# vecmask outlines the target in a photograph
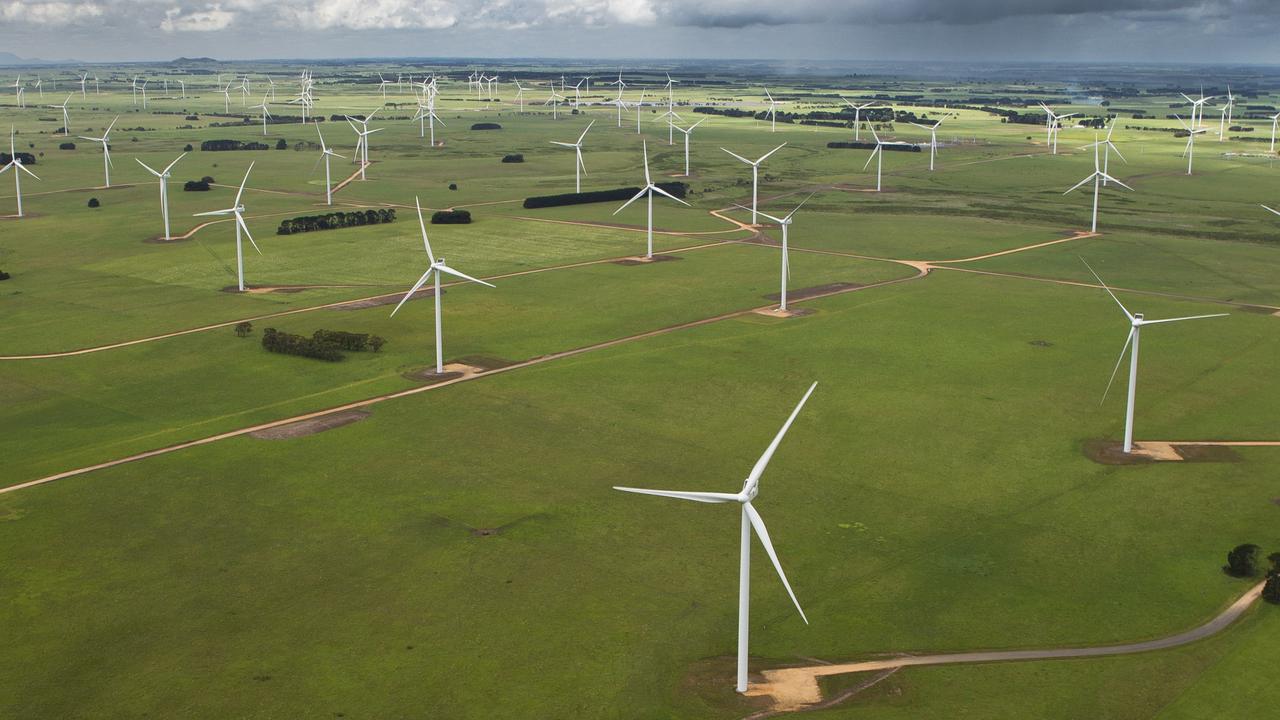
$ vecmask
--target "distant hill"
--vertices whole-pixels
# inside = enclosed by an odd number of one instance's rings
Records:
[[[210,64],[219,62],[216,59],[208,57],[192,58],[180,57],[168,63],[173,65],[194,64]]]
[[[37,66],[75,63],[77,61],[69,60],[52,61],[35,58],[23,58],[8,52],[0,52],[0,66]]]

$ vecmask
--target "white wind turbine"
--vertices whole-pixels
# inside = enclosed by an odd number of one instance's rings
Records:
[[[676,128],[684,134],[684,161],[685,169],[684,176],[687,177],[690,175],[690,137],[693,130],[699,125],[707,119],[703,118],[687,128]]]
[[[775,217],[761,211],[760,214],[779,225],[782,231],[781,249],[782,251],[780,300],[779,311],[787,312],[787,287],[790,277],[788,230],[796,213],[813,196],[811,194],[783,218]],[[739,204],[738,208],[747,209]]]
[[[149,81],[144,79],[141,84],[139,88],[141,93],[142,107],[145,110],[147,107],[147,101],[146,86]]]
[[[430,138],[429,142],[432,147],[436,147],[434,139],[434,126],[437,121],[443,126],[447,124],[435,113],[434,108],[435,94],[430,94],[427,99],[426,104],[420,104],[417,112],[414,118],[420,122],[420,138],[424,133],[424,123],[430,125]]]
[[[170,239],[171,236],[170,231],[169,210],[167,196],[167,184],[171,170],[187,153],[185,152],[167,166],[163,170],[158,172],[138,159],[134,159],[149,172],[158,178],[160,190],[160,196],[164,229],[164,234],[163,239]]]
[[[263,137],[267,136],[267,120],[272,117],[271,113],[269,112],[267,95],[265,93],[263,100],[260,104],[251,107],[250,109],[260,109],[261,111]]]
[[[573,149],[575,153],[575,193],[581,193],[580,180],[582,174],[585,174],[585,167],[582,157],[582,146],[586,135],[594,124],[594,120],[592,120],[575,143],[568,143],[556,141],[551,141],[551,144],[559,146]]]
[[[230,93],[230,82],[220,90],[224,95],[224,113],[229,113]]]
[[[1275,151],[1275,146],[1277,130],[1277,124],[1280,123],[1280,113],[1270,117],[1272,124],[1270,147],[1269,152],[1274,153]]]
[[[238,291],[245,292],[242,244],[242,234],[247,237],[254,248],[260,255],[261,252],[249,231],[243,217],[245,207],[241,202],[241,198],[254,163],[251,162],[231,208],[195,214],[195,216],[213,216],[234,215],[236,238],[236,250]]]
[[[37,74],[34,86],[38,91],[40,99],[43,99],[42,78]]]
[[[550,94],[546,102],[544,102],[544,106],[549,105],[553,108],[553,120],[558,119],[558,111],[559,101],[565,100],[565,97],[556,93],[553,83],[550,92]]]
[[[332,190],[330,168],[330,157],[344,157],[335,152],[325,144],[318,120],[315,124],[322,148],[322,159],[325,165],[326,204],[332,207]]]
[[[1077,113],[1058,114],[1046,105],[1042,103],[1039,105],[1044,109],[1047,114],[1047,127],[1048,135],[1046,144],[1052,146],[1052,154],[1056,155],[1058,147],[1058,139],[1062,120],[1075,116]]]
[[[87,98],[86,89],[86,85],[88,77],[88,73],[83,73],[79,81],[78,81],[80,85],[82,94],[82,100]]]
[[[937,137],[936,133],[938,128],[941,124],[942,120],[940,119],[935,121],[932,127],[925,126],[914,122],[910,123],[915,126],[928,131],[931,133],[930,152],[930,171],[935,170],[935,161],[937,146]]]
[[[1199,134],[1207,133],[1208,129],[1195,129],[1182,120],[1180,116],[1174,115],[1188,132],[1188,140],[1183,155],[1188,158],[1187,174],[1191,176],[1194,156],[1195,144],[1195,137]]]
[[[1103,186],[1107,186],[1109,179],[1109,156],[1113,149],[1124,163],[1127,164],[1127,160],[1112,141],[1112,137],[1115,127],[1115,120],[1113,119],[1109,127],[1106,136],[1101,142],[1103,149],[1103,157],[1102,170],[1104,174],[1102,181]],[[1091,147],[1087,144],[1085,148]]]
[[[382,95],[382,98],[385,103],[386,97],[386,89],[388,85],[394,84],[394,82],[388,80],[383,77],[381,73],[378,74],[380,80],[379,89]]]
[[[1090,145],[1094,150],[1095,169],[1090,175],[1064,193],[1066,195],[1092,181],[1094,185],[1091,232],[1097,234],[1097,223],[1100,188],[1104,180],[1113,182],[1128,190],[1133,191],[1131,187],[1108,175],[1100,164],[1099,151],[1099,146],[1109,145],[1110,141],[1097,139],[1095,134],[1095,143]]]
[[[63,136],[65,137],[69,136],[69,123],[68,104],[73,94],[74,93],[69,93],[67,97],[61,105],[52,105],[47,107],[54,109],[59,109],[61,110],[64,122],[63,127]]]
[[[434,275],[435,329],[436,374],[443,374],[442,326],[441,321],[441,275],[446,274],[489,287],[496,287],[491,284],[460,272],[446,265],[443,257],[437,259],[432,252],[426,232],[419,200],[415,198],[419,222],[426,252],[430,261],[430,266],[404,297],[392,312],[391,317]]]
[[[41,179],[24,166],[16,150],[16,146],[14,138],[14,129],[11,127],[10,145],[11,149],[10,155],[12,159],[2,168],[0,168],[0,175],[12,169],[14,171],[15,183],[15,190],[17,206],[17,217],[23,217],[22,201],[20,180],[22,172],[25,172],[37,180]]]
[[[104,158],[104,187],[110,188],[110,168],[112,164],[109,151],[109,133],[120,116],[116,116],[104,132],[102,137],[98,138],[79,136],[82,139],[102,143]]]
[[[872,108],[876,106],[876,102],[874,101],[858,105],[845,98],[841,98],[855,113],[855,142],[860,141],[860,115],[861,111]]]
[[[758,493],[759,481],[785,435],[816,387],[816,381],[810,387],[765,451],[757,461],[744,482],[742,489],[737,493],[670,491],[614,486],[619,491],[713,504],[738,503],[741,509],[737,668],[735,689],[740,693],[745,693],[748,687],[748,655],[750,580],[750,552],[752,529],[759,539],[800,615],[807,625],[807,619],[785,575],[762,518],[752,504]]]
[[[614,215],[616,215],[642,196],[647,196],[647,245],[646,258],[652,259],[653,255],[653,196],[655,192],[689,207],[687,202],[677,198],[653,183],[647,160],[647,141],[642,141],[646,185],[634,196],[615,211]]]
[[[186,99],[186,94],[185,81],[181,79],[174,79],[179,84],[181,93],[181,99]]]
[[[1148,325],[1227,316],[1226,313],[1211,314],[1155,320],[1146,320],[1142,313],[1130,313],[1086,261],[1086,266],[1120,308],[1130,323],[1130,331],[1103,396],[1104,401],[1109,390],[1115,379],[1126,352],[1131,350],[1130,357],[1130,371],[1128,383],[1124,442],[1123,449],[1126,454],[1131,453],[1133,446],[1133,425],[1137,378],[1140,331],[1143,326]]]
[[[611,81],[606,84],[618,86],[618,92],[617,96],[613,102],[616,106],[617,110],[617,127],[622,128],[622,113],[626,104],[623,97],[626,86],[621,70],[620,69],[617,81]]]
[[[758,173],[759,167],[763,161],[786,145],[785,142],[754,161],[749,160],[726,149],[721,147],[723,151],[751,166],[752,170],[752,201],[751,205],[752,221],[752,225],[756,225],[757,215],[758,189]]]
[[[641,114],[644,103],[644,99],[647,92],[643,88],[639,100],[634,105],[636,112],[636,134],[638,135],[642,134],[641,123]]]
[[[524,100],[523,95],[524,89],[518,80],[514,80],[517,87],[516,101],[517,101],[519,108],[519,113],[523,114],[524,110]]]
[[[773,99],[767,88],[764,89],[769,105],[767,112],[771,120],[771,132],[776,132],[776,114],[777,108],[781,103]]]
[[[1202,90],[1199,99],[1194,99],[1184,93],[1179,94],[1191,104],[1192,111],[1191,114],[1191,127],[1199,128],[1203,120],[1203,110],[1206,103],[1214,98],[1214,96],[1205,97]]]
[[[674,143],[674,122],[680,119],[674,110],[674,104],[673,85],[679,82],[672,79],[669,73],[665,73],[667,80],[665,87],[668,95],[668,106],[667,111],[663,116],[667,118],[669,133],[669,146]]]
[[[874,149],[864,164],[864,172],[874,158],[877,160],[877,175],[876,192],[881,192],[882,170],[884,154],[883,148],[886,143],[880,140],[874,128],[869,126],[876,144]]]
[[[25,106],[22,101],[23,89],[21,82],[21,77],[19,74],[12,85],[15,89],[15,98],[18,103],[20,108]]]
[[[368,123],[379,108],[375,108],[362,119],[345,116],[347,121],[358,137],[355,155],[357,160],[360,164],[360,171],[361,181],[365,180],[365,169],[369,162],[368,157],[369,135],[385,128],[368,129]],[[356,128],[356,122],[361,124],[360,128]]]
[[[1227,100],[1221,110],[1219,141],[1225,140],[1225,133],[1233,118],[1232,117],[1234,106],[1234,98],[1228,83],[1227,88]]]

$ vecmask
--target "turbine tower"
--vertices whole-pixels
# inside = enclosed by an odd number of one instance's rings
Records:
[[[787,145],[785,142],[754,161],[749,160],[726,149],[721,147],[723,151],[751,166],[752,170],[752,202],[751,206],[752,220],[752,225],[756,224],[757,217],[758,194],[758,171],[761,163],[771,155]]]

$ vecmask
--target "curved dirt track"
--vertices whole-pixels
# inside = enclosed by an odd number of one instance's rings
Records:
[[[1107,646],[953,653],[926,655],[907,655],[889,659],[840,664],[807,666],[763,671],[764,681],[750,685],[747,694],[753,696],[767,696],[772,698],[775,712],[801,710],[820,703],[823,699],[817,678],[851,673],[874,672],[921,666],[1100,657],[1132,654],[1172,648],[1192,643],[1220,633],[1234,622],[1259,599],[1264,583],[1260,581],[1218,615],[1205,624],[1174,635],[1138,642]]]

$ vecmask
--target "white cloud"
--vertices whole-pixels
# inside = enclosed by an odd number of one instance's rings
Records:
[[[219,5],[215,5],[210,8],[186,13],[178,8],[172,8],[165,13],[165,17],[160,24],[160,28],[166,32],[210,32],[224,29],[231,25],[236,17],[236,13],[224,10]]]
[[[53,26],[70,25],[91,20],[103,16],[103,8],[95,2],[24,2],[15,0],[8,2],[0,2],[0,21],[7,25],[22,24]]]

